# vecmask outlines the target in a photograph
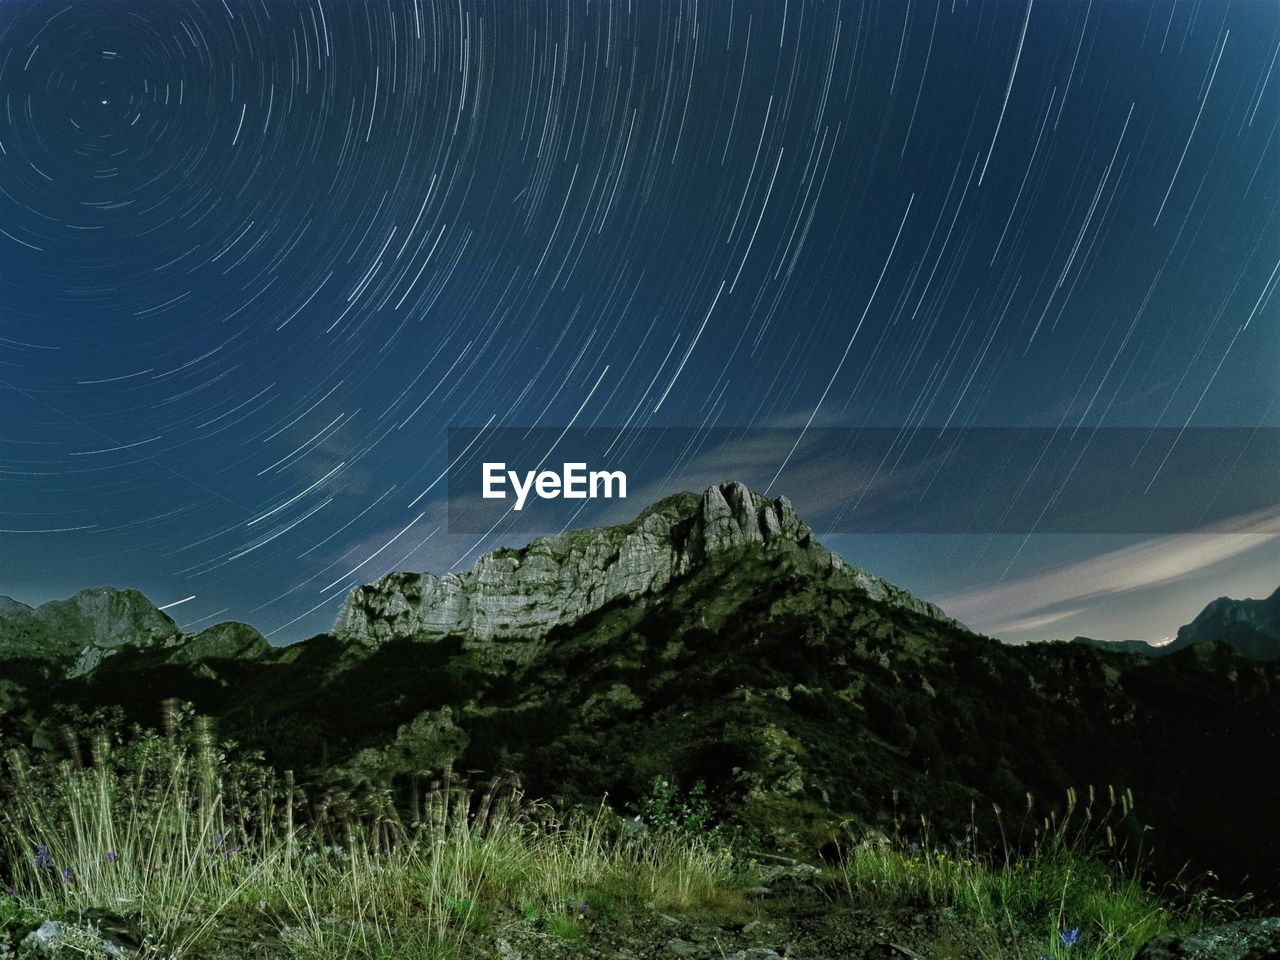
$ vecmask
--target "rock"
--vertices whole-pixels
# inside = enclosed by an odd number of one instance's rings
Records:
[[[814,572],[839,571],[873,599],[946,620],[937,608],[848,564],[818,544],[785,497],[770,499],[752,492],[738,481],[710,487],[701,496],[678,494],[653,504],[629,524],[570,532],[536,540],[519,550],[505,548],[481,557],[471,571],[446,575],[395,573],[351,591],[331,630],[335,636],[374,648],[394,638],[407,637],[430,640],[459,635],[474,648],[508,640],[502,655],[521,663],[534,656],[537,641],[556,627],[570,624],[615,601],[657,593],[716,554],[750,545],[791,554]]]
[[[815,883],[820,881],[821,875],[820,869],[811,865],[803,863],[795,863],[787,865],[781,864],[769,867],[763,873],[764,883],[773,884],[780,881],[799,883]]]
[[[1280,916],[1261,919],[1247,920],[1210,928],[1193,934],[1161,934],[1150,940],[1139,950],[1134,960],[1273,960],[1280,955]]]
[[[760,882],[770,896],[794,895],[821,884],[822,876],[819,869],[808,864],[796,863],[792,865],[777,865],[768,867],[762,872]]]
[[[133,952],[100,932],[91,926],[74,924],[55,920],[47,920],[25,937],[20,946],[20,956],[40,958],[110,958],[116,960],[130,956]]]

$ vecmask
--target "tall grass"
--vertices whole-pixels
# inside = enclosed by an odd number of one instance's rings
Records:
[[[0,859],[9,866],[8,890],[23,902],[65,915],[92,908],[138,913],[148,918],[148,931],[157,942],[173,942],[197,913],[217,912],[269,870],[277,870],[282,848],[272,798],[277,792],[261,770],[255,796],[245,795],[254,778],[223,763],[203,724],[196,723],[182,748],[175,738],[143,733],[116,757],[105,733],[90,739],[90,762],[68,760],[51,767],[33,766],[23,754],[10,750],[3,763],[9,793],[0,809]]]
[[[303,960],[444,960],[469,957],[512,924],[572,940],[646,909],[692,912],[743,908],[742,892],[765,878],[734,831],[716,829],[700,792],[683,795],[662,778],[642,808],[654,829],[634,832],[605,807],[564,817],[525,798],[513,776],[477,787],[444,774],[415,793],[412,815],[402,818],[387,789],[305,791],[254,756],[216,742],[208,725],[175,708],[164,734],[68,736],[70,760],[52,765],[11,749],[0,761],[0,921],[0,943],[12,941],[45,919],[59,918],[79,928],[86,945],[108,929],[148,957],[191,960],[252,954]],[[1030,797],[1020,827],[1011,837],[997,807],[998,839],[982,842],[974,825],[960,842],[935,842],[925,821],[910,841],[899,826],[893,837],[848,842],[842,864],[826,871],[812,895],[830,897],[833,909],[921,911],[954,922],[962,955],[1004,960],[1127,960],[1155,933],[1198,925],[1201,913],[1169,907],[1133,866],[1142,851],[1125,849],[1124,829],[1133,826],[1131,795],[1108,791],[1104,802],[1091,789],[1082,803],[1071,790],[1065,807],[1041,817]]]
[[[335,793],[308,803],[289,775],[277,776],[259,762],[235,760],[198,722],[189,719],[168,735],[143,734],[125,743],[94,737],[87,758],[37,766],[15,751],[5,757],[6,795],[0,806],[0,872],[5,872],[10,919],[48,917],[109,923],[132,932],[148,955],[197,958],[206,946],[233,937],[269,941],[275,951],[302,958],[447,958],[507,917],[571,938],[598,917],[639,903],[682,911],[710,901],[730,882],[734,859],[727,849],[663,834],[629,835],[606,808],[561,820],[523,798],[513,781],[494,781],[481,790],[447,777],[433,784],[416,821],[406,822],[377,794],[358,805]]]
[[[1202,921],[1201,910],[1172,907],[1167,896],[1142,877],[1141,835],[1133,850],[1124,841],[1124,826],[1132,826],[1133,794],[1108,788],[1105,803],[1090,786],[1082,803],[1075,789],[1068,790],[1065,806],[1038,817],[1031,794],[1016,837],[1009,837],[999,805],[993,805],[1000,836],[998,844],[980,843],[975,825],[959,843],[933,843],[927,820],[921,820],[920,840],[905,842],[899,828],[894,838],[851,843],[839,875],[845,895],[855,902],[930,907],[948,912],[977,934],[982,956],[1000,960],[1128,960],[1147,939],[1164,931],[1196,928]]]

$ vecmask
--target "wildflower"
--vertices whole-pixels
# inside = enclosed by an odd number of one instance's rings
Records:
[[[578,909],[579,913],[585,913],[589,910],[589,905],[584,902],[578,903]]]
[[[18,891],[13,885],[8,885],[5,889],[7,895],[14,898],[18,897]]]
[[[119,861],[119,856],[117,852],[113,851],[109,851],[106,855],[106,859],[109,863],[113,864]]]
[[[34,859],[34,864],[37,869],[43,869],[52,866],[53,861],[47,845],[40,845]]]
[[[64,884],[69,886],[75,883],[75,877],[72,868],[68,867],[62,871],[62,877]]]
[[[1075,945],[1079,940],[1082,932],[1077,928],[1073,927],[1060,932],[1059,938],[1062,945],[1069,948]]]

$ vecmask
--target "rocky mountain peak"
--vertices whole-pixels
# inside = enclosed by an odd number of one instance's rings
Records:
[[[522,549],[503,548],[481,557],[471,571],[458,574],[392,573],[371,584],[353,589],[332,627],[335,636],[373,647],[397,637],[437,639],[453,635],[475,643],[536,640],[611,603],[653,595],[718,554],[743,548],[788,553],[802,569],[825,577],[835,571],[876,600],[946,620],[939,609],[850,565],[821,546],[785,497],[769,498],[753,492],[738,481],[711,486],[700,495],[681,493],[656,502],[628,524],[587,529],[534,540]],[[524,653],[510,649],[507,654],[521,660],[533,652],[526,642]]]
[[[1223,596],[1209,603],[1192,622],[1179,628],[1175,640],[1165,648],[1170,652],[1214,640],[1224,640],[1230,643],[1242,654],[1257,659],[1272,659],[1280,657],[1280,588],[1264,599],[1235,599]]]
[[[736,481],[710,487],[703,493],[694,529],[702,535],[702,547],[707,551],[721,550],[756,542],[768,544],[785,539],[801,546],[812,539],[812,531],[799,519],[786,496],[771,500],[752,492],[744,484]]]

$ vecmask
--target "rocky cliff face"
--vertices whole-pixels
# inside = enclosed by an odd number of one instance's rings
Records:
[[[578,531],[535,540],[521,550],[503,549],[481,557],[470,572],[446,575],[394,573],[351,591],[331,631],[341,638],[374,647],[396,638],[440,639],[451,635],[479,645],[495,641],[534,641],[618,600],[636,601],[659,592],[713,556],[752,545],[768,553],[788,553],[807,571],[853,583],[871,598],[945,620],[937,607],[846,563],[820,545],[784,496],[773,500],[753,493],[739,482],[710,486],[701,496],[681,493],[652,505],[630,524]]]

